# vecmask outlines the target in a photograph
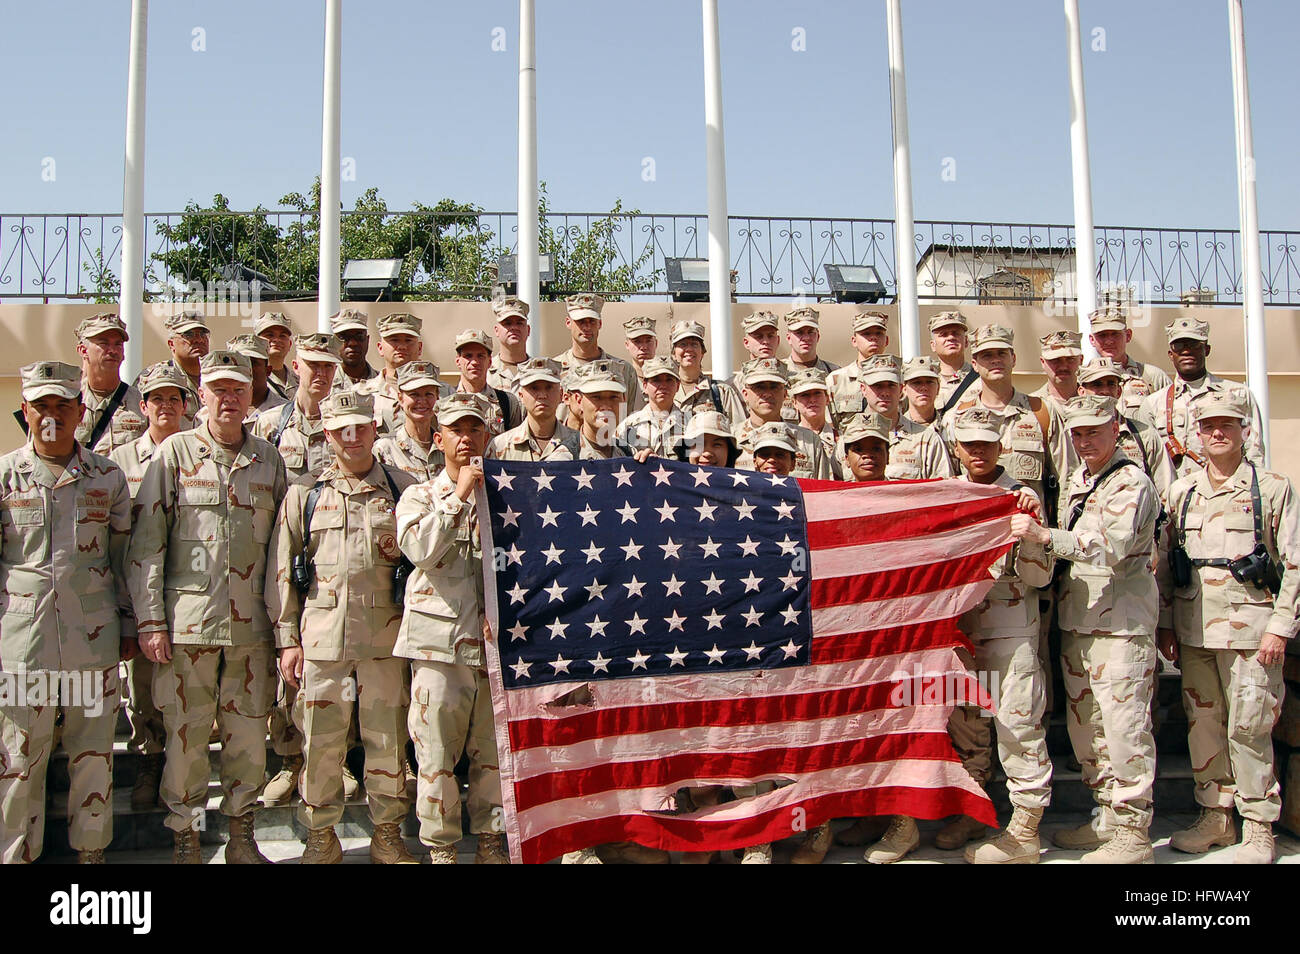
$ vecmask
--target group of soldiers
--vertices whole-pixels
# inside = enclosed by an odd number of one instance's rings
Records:
[[[79,366],[44,360],[21,369],[25,445],[0,459],[0,675],[9,681],[71,671],[87,678],[105,703],[92,713],[54,679],[44,699],[0,699],[0,861],[32,861],[41,853],[48,757],[58,743],[69,753],[69,841],[83,862],[100,862],[112,836],[112,746],[118,701],[125,702],[139,769],[131,800],[138,809],[164,804],[177,863],[198,863],[212,742],[220,744],[221,813],[228,819],[227,862],[265,863],[254,837],[256,807],[301,797],[308,863],[338,863],[344,804],[363,784],[373,827],[369,854],[375,863],[415,863],[399,832],[411,801],[432,863],[454,863],[462,830],[457,761],[469,759],[468,811],[479,864],[507,861],[495,735],[486,672],[482,556],[475,499],[484,457],[534,461],[659,456],[796,477],[853,481],[950,478],[997,486],[1017,495],[1013,549],[990,569],[994,587],[960,622],[973,647],[972,669],[998,676],[994,718],[958,706],[948,731],[974,781],[986,784],[996,748],[1014,811],[1001,833],[958,816],[935,839],[973,863],[1035,863],[1052,781],[1045,732],[1052,701],[1052,634],[1059,633],[1070,743],[1099,808],[1088,823],[1053,836],[1089,863],[1149,863],[1155,760],[1151,707],[1159,652],[1180,664],[1200,817],[1172,843],[1188,853],[1237,842],[1234,808],[1243,821],[1237,862],[1271,862],[1280,798],[1269,738],[1282,701],[1281,658],[1297,627],[1297,512],[1289,479],[1263,469],[1259,414],[1248,391],[1208,372],[1208,325],[1186,316],[1166,328],[1175,378],[1130,357],[1126,313],[1110,306],[1090,316],[1096,359],[1086,364],[1078,332],[1053,331],[1039,340],[1045,387],[1030,395],[1016,389],[1014,333],[998,324],[972,328],[958,310],[930,318],[931,356],[902,361],[890,352],[887,315],[864,311],[851,324],[857,360],[841,369],[821,357],[818,311],[754,312],[741,321],[749,359],[730,380],[704,373],[705,329],[695,321],[673,322],[665,356],[652,317],[625,320],[627,361],[600,345],[603,299],[590,293],[566,299],[571,348],[553,359],[528,357],[529,305],[513,297],[493,300],[493,335],[470,328],[455,336],[456,383],[424,358],[421,319],[392,313],[374,321],[383,368],[369,365],[371,322],[355,309],[333,316],[331,332],[296,336],[285,315],[270,313],[216,351],[202,313],[186,311],[164,322],[171,359],[145,369],[132,385],[118,379],[128,333],[116,314],[93,315],[77,327]],[[833,842],[864,845],[867,862],[897,862],[920,844],[914,818],[858,818],[834,835],[828,823],[800,836],[794,862],[820,863]],[[573,851],[565,862],[667,862],[668,853],[629,843]],[[684,796],[695,805],[760,793],[762,784]],[[353,778],[345,758],[358,745],[364,752],[363,779]],[[771,863],[771,845],[751,845],[744,863]],[[283,768],[267,781],[267,732]]]

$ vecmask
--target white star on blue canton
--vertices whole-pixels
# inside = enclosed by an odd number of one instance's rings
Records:
[[[787,534],[782,541],[775,541],[781,548],[783,555],[793,555],[796,551],[798,547],[798,542],[794,540]]]
[[[760,625],[761,617],[761,612],[757,611],[752,604],[748,611],[740,614],[746,621],[746,626],[755,626]]]
[[[784,584],[782,592],[789,590],[796,590],[801,578],[792,572],[786,576],[778,579]]]
[[[616,508],[614,512],[619,513],[622,519],[621,523],[631,522],[635,523],[635,516],[640,508],[632,507],[629,502],[626,502],[622,508]]]
[[[510,604],[513,605],[516,603],[522,604],[525,602],[525,598],[527,591],[517,584],[511,589],[506,591],[510,599]]]
[[[688,653],[682,652],[675,645],[673,651],[665,654],[670,662],[670,667],[680,665],[684,666],[684,662],[687,657]]]
[[[645,546],[636,544],[631,539],[627,545],[619,547],[625,554],[625,559],[630,560],[635,559],[640,560],[640,552]]]
[[[792,519],[792,514],[796,508],[795,505],[788,502],[782,502],[772,507],[778,513],[778,519]]]
[[[558,619],[544,627],[551,631],[551,640],[558,638],[567,638],[565,634],[569,624],[561,623]]]
[[[654,508],[661,518],[661,523],[666,522],[675,522],[675,513],[679,508],[673,507],[665,500],[663,504],[660,508]]]
[[[538,516],[542,519],[542,527],[550,526],[558,528],[557,519],[561,514],[554,511],[548,506],[544,511],[538,512]]]
[[[774,486],[783,486],[786,484],[787,478],[776,475],[772,475],[769,479]]]
[[[799,647],[792,640],[780,648],[781,648],[784,653],[786,658],[793,658],[797,655]]]
[[[511,641],[521,641],[526,640],[527,629],[521,623],[517,622],[514,626],[510,627],[507,631],[511,633]]]
[[[597,518],[600,512],[591,508],[588,504],[583,511],[578,511],[577,514],[582,520],[582,526],[591,525],[597,525]]]
[[[581,551],[587,558],[585,563],[597,562],[598,564],[602,562],[600,555],[605,548],[601,547],[596,547],[593,540],[588,548]]]
[[[669,632],[675,630],[684,632],[683,625],[688,618],[680,616],[674,609],[672,616],[664,619],[665,622],[669,624]]]
[[[531,478],[537,483],[539,492],[543,490],[550,490],[555,477],[548,475],[543,471]]]
[[[733,488],[737,486],[748,486],[748,477],[741,472],[732,470],[728,475],[733,481]]]
[[[700,515],[698,520],[702,522],[705,520],[714,520],[713,514],[719,508],[715,505],[711,505],[706,501],[704,504],[694,507]]]
[[[511,475],[504,473],[499,473],[492,476],[498,489],[513,489],[512,485],[515,475]]]
[[[748,534],[745,541],[738,544],[743,553],[748,556],[756,556],[759,542],[752,540]]]
[[[755,576],[752,569],[746,578],[742,578],[740,581],[745,587],[745,592],[759,592],[759,585],[763,580]]]
[[[666,596],[671,595],[681,595],[681,588],[685,583],[682,581],[678,581],[674,573],[669,579],[662,583],[666,588]]]
[[[519,659],[509,667],[514,671],[515,679],[529,678],[529,671],[532,664]]]
[[[762,651],[762,647],[757,646],[755,642],[751,639],[751,644],[742,650],[746,653],[747,661],[757,660],[761,655]]]
[[[508,560],[507,566],[513,564],[522,566],[522,558],[528,551],[520,551],[516,544],[512,544],[510,550],[505,552]]]
[[[674,543],[672,539],[668,537],[668,543],[659,545],[664,551],[665,559],[679,559],[678,551],[682,548],[683,545]]]
[[[671,486],[670,482],[671,472],[666,470],[661,463],[659,470],[651,472],[651,476],[655,477],[656,482],[655,486],[662,484]]]
[[[645,626],[648,621],[639,617],[639,614],[635,613],[625,622],[629,628],[629,635],[638,633],[645,636]]]
[[[701,467],[691,474],[695,482],[694,487],[705,486],[709,486],[708,482],[711,475]]]
[[[721,544],[713,542],[711,536],[707,538],[706,542],[700,545],[705,558],[712,557],[717,558]]]
[[[548,602],[557,601],[562,600],[565,589],[558,584],[558,580],[555,580],[550,587],[543,588],[544,592],[548,593],[549,597]]]
[[[715,643],[711,649],[703,651],[708,658],[710,664],[716,663],[721,665],[726,651],[720,649]]]
[[[749,519],[753,520],[752,513],[756,508],[755,505],[750,505],[743,498],[741,504],[735,507],[738,513],[737,520]]]
[[[600,584],[597,580],[593,579],[593,583],[585,587],[589,600],[603,599],[603,592],[606,587],[606,584]]]
[[[598,651],[597,657],[589,661],[593,669],[593,672],[603,672],[608,674],[608,665],[612,660],[604,658],[602,653]]]
[[[634,656],[627,657],[629,662],[632,663],[632,669],[647,669],[646,663],[652,658],[642,653],[639,647]]]
[[[788,625],[797,623],[799,616],[799,612],[792,607],[788,607],[780,611],[781,614],[785,621],[784,625]]]
[[[612,476],[616,478],[616,488],[622,486],[631,486],[631,480],[633,476],[633,472],[626,469],[626,467],[622,467],[617,471],[612,472]]]
[[[622,585],[628,590],[627,594],[629,598],[634,596],[641,597],[643,588],[646,584],[638,580],[634,574],[630,581]]]
[[[605,628],[609,625],[608,622],[602,621],[597,614],[591,622],[586,624],[590,631],[589,635],[592,639],[598,635],[605,636]]]
[[[557,654],[556,660],[549,663],[554,669],[554,674],[558,674],[562,672],[568,674],[568,668],[570,664],[570,660],[565,659],[561,654]]]
[[[573,479],[578,483],[578,489],[592,489],[591,483],[595,475],[589,474],[583,468],[577,475],[573,475]]]
[[[725,618],[725,614],[719,614],[715,608],[709,614],[702,617],[707,623],[706,631],[709,629],[717,628],[721,629],[722,620]]]
[[[711,573],[708,579],[699,581],[706,587],[706,594],[710,593],[721,594],[721,590],[722,584],[726,581],[717,579],[716,574]]]
[[[559,565],[560,557],[566,551],[556,548],[553,542],[547,550],[540,551],[546,558],[546,566],[553,562]]]
[[[501,514],[503,526],[513,526],[518,527],[518,519],[522,514],[513,510],[510,506]]]

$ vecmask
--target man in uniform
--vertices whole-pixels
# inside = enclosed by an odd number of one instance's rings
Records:
[[[752,433],[765,423],[782,422],[782,410],[787,394],[788,378],[784,363],[774,358],[749,361],[741,370],[741,392],[749,411],[746,417],[733,424],[733,433],[742,454],[736,466],[743,469],[753,469],[753,452]],[[791,474],[797,478],[840,479],[839,462],[826,453],[820,436],[804,427],[793,426],[792,431],[797,449],[795,465]]]
[[[1233,805],[1243,819],[1242,838],[1233,858],[1236,863],[1272,864],[1276,852],[1271,824],[1280,817],[1280,788],[1273,769],[1272,731],[1280,713],[1283,691],[1282,662],[1297,629],[1297,601],[1300,593],[1300,513],[1291,481],[1244,458],[1245,431],[1251,426],[1252,410],[1245,388],[1203,394],[1191,407],[1207,466],[1176,481],[1169,495],[1170,522],[1158,574],[1162,597],[1157,642],[1167,658],[1179,662],[1196,799],[1202,812],[1191,828],[1173,834],[1171,846],[1193,854],[1236,841]],[[1240,562],[1258,553],[1250,569]]]
[[[640,385],[644,385],[645,375],[643,366],[646,361],[656,356],[659,342],[654,318],[643,315],[636,315],[623,322],[626,339],[626,346],[630,360],[635,370]]]
[[[817,367],[829,375],[840,367],[817,356],[820,339],[819,312],[815,309],[807,306],[801,306],[786,314],[784,318],[786,329],[786,338],[790,348],[790,355],[784,362],[788,374],[810,367]]]
[[[45,820],[47,764],[55,745],[56,720],[62,719],[62,745],[68,756],[69,789],[67,803],[69,842],[81,863],[102,863],[113,833],[112,750],[119,700],[118,660],[131,658],[136,650],[136,627],[124,576],[124,556],[130,525],[130,498],[123,475],[111,461],[78,445],[74,432],[83,415],[80,369],[61,362],[39,362],[20,368],[23,415],[30,435],[26,445],[0,458],[0,602],[0,799],[0,863],[31,863],[42,853]]]
[[[577,431],[558,422],[556,414],[562,398],[561,378],[564,373],[557,361],[545,358],[531,359],[520,366],[517,392],[526,414],[523,423],[492,440],[489,454],[496,459],[537,461],[548,460],[575,460],[580,452],[580,439]]]
[[[865,408],[860,380],[862,364],[873,356],[886,353],[889,343],[887,328],[888,316],[881,312],[864,312],[853,315],[851,341],[859,356],[853,363],[829,373],[827,379],[831,395],[832,416],[842,426],[848,416],[861,412]]]
[[[1170,456],[1178,477],[1188,476],[1204,466],[1204,451],[1189,411],[1191,402],[1205,393],[1221,393],[1240,386],[1208,372],[1206,362],[1210,352],[1208,323],[1192,317],[1183,317],[1174,320],[1166,329],[1170,356],[1177,379],[1147,397],[1142,409],[1157,428]],[[1262,421],[1253,397],[1247,392],[1252,426],[1246,432],[1244,451],[1247,458],[1259,466],[1263,466]]]
[[[463,752],[469,757],[469,810],[471,831],[477,835],[476,863],[506,863],[499,770],[490,691],[485,667],[484,640],[488,634],[483,595],[482,552],[474,493],[484,478],[480,460],[488,444],[487,403],[477,395],[456,393],[440,401],[435,411],[439,426],[436,440],[448,466],[430,482],[415,485],[404,494],[396,509],[399,548],[416,567],[407,586],[406,605],[393,654],[413,661],[408,729],[416,746],[419,770],[416,810],[422,843],[429,848],[432,863],[454,864],[462,832],[459,784],[453,771]]]
[[[362,390],[374,386],[369,383],[379,376],[379,372],[368,363],[368,356],[370,344],[369,328],[365,314],[354,309],[345,309],[331,317],[331,331],[340,341],[339,356],[341,360],[341,373],[335,376],[333,389],[355,388],[359,385],[365,385]]]
[[[262,413],[271,411],[287,403],[286,399],[270,386],[270,370],[269,351],[265,341],[257,335],[237,335],[226,343],[226,350],[235,351],[249,358],[253,376],[251,404],[247,423],[252,425]]]
[[[638,387],[636,370],[627,362],[608,354],[599,344],[599,335],[602,325],[601,314],[605,301],[602,296],[594,294],[578,294],[566,298],[566,326],[571,336],[571,348],[554,358],[566,372],[596,361],[604,361],[622,386],[627,413],[639,410],[643,403]]]
[[[1150,395],[1167,387],[1171,382],[1169,377],[1161,368],[1132,359],[1126,351],[1132,339],[1132,331],[1128,326],[1127,315],[1123,309],[1113,304],[1090,313],[1090,339],[1099,356],[1113,360],[1123,373],[1123,387],[1118,409],[1127,417],[1132,418],[1140,413],[1146,400]]]
[[[1126,375],[1119,365],[1109,358],[1099,358],[1083,366],[1078,377],[1080,393],[1093,394],[1111,398],[1116,401],[1120,432],[1119,445],[1128,457],[1141,465],[1156,487],[1162,501],[1167,501],[1169,489],[1175,478],[1172,463],[1157,431],[1144,414],[1132,418],[1123,411],[1123,397]]]
[[[397,543],[395,508],[402,492],[416,482],[410,475],[379,463],[372,451],[375,438],[374,396],[342,389],[322,401],[322,417],[334,458],[318,479],[302,478],[289,487],[271,541],[266,573],[267,603],[275,628],[281,678],[298,690],[295,717],[303,736],[302,820],[309,832],[302,863],[341,863],[343,852],[334,828],[342,819],[345,799],[343,767],[354,704],[365,754],[365,787],[373,829],[369,855],[375,864],[414,864],[398,828],[405,816],[404,765],[407,660],[392,655],[403,610],[395,595],[394,571],[403,559]],[[310,568],[307,586],[292,573],[299,558]]]
[[[294,340],[293,329],[286,316],[278,311],[260,315],[254,322],[254,333],[266,343],[270,369],[268,379],[269,386],[283,399],[291,401],[297,386],[297,377],[291,366],[289,356]]]
[[[1061,424],[1064,403],[1079,393],[1078,376],[1083,360],[1080,332],[1059,329],[1040,337],[1040,362],[1046,377],[1046,383],[1030,395],[1045,402],[1055,425],[1050,429],[1054,437],[1051,447],[1053,473],[1060,477],[1072,472],[1077,463],[1067,430]]]
[[[105,313],[84,319],[77,327],[77,351],[81,359],[81,394],[85,412],[77,428],[76,439],[84,448],[107,456],[115,449],[129,444],[145,432],[148,424],[138,411],[140,396],[138,389],[120,379],[120,368],[124,358],[124,346],[128,338],[124,324],[117,314]]]
[[[157,665],[152,696],[163,714],[167,737],[161,792],[169,811],[166,823],[174,835],[176,863],[199,863],[198,833],[207,798],[209,775],[208,738],[215,717],[221,736],[221,812],[228,817],[230,836],[224,853],[227,863],[266,863],[254,840],[254,809],[265,780],[267,718],[275,695],[274,645],[264,595],[267,552],[277,510],[286,490],[285,465],[273,446],[252,434],[243,423],[250,405],[252,373],[247,357],[219,350],[203,356],[200,397],[209,414],[206,423],[171,436],[158,448],[138,491],[129,551],[129,583],[138,621],[142,652]]]
[[[123,472],[133,502],[156,448],[168,437],[181,430],[188,398],[188,378],[169,362],[161,362],[145,369],[137,380],[137,386],[143,396],[139,406],[148,423],[148,430],[135,441],[114,451],[109,457]],[[165,736],[164,721],[152,697],[153,662],[138,654],[126,664],[128,680],[126,697],[128,722],[131,728],[130,750],[137,754],[137,774],[131,796],[132,809],[149,810],[158,804]]]
[[[677,459],[685,438],[686,423],[682,413],[673,402],[680,385],[678,364],[669,357],[653,357],[646,360],[642,370],[644,375],[642,386],[647,402],[645,407],[627,417],[618,428],[618,437],[621,442],[634,449],[648,449],[653,456]]]
[[[1149,863],[1154,859],[1148,832],[1152,817],[1155,758],[1151,706],[1156,660],[1154,634],[1159,607],[1154,573],[1156,524],[1161,504],[1151,479],[1118,448],[1119,429],[1113,400],[1082,394],[1065,405],[1065,422],[1082,463],[1070,477],[1063,527],[1050,530],[1025,513],[1013,515],[1011,529],[1014,537],[1043,545],[1048,556],[1067,563],[1058,587],[1068,733],[1085,781],[1102,811],[1079,828],[1056,832],[1054,842],[1062,848],[1095,848],[1080,859],[1084,863]]]
[[[771,311],[761,310],[745,316],[741,321],[743,333],[742,343],[751,360],[761,358],[775,358],[780,347],[779,324],[779,317]]]
[[[210,331],[202,312],[188,308],[178,315],[173,315],[164,321],[167,345],[172,355],[171,362],[186,374],[192,394],[200,394],[200,361],[210,350]]]
[[[701,410],[713,410],[725,414],[734,425],[744,418],[744,407],[735,390],[714,375],[702,373],[702,360],[706,351],[703,326],[696,321],[684,320],[673,323],[670,333],[672,356],[677,365],[680,383],[674,401],[686,420]]]
[[[940,418],[972,389],[979,390],[980,380],[967,356],[968,342],[968,326],[966,318],[958,311],[946,311],[932,316],[928,321],[931,351],[939,361],[940,388],[938,398],[939,414]]]
[[[944,478],[954,476],[951,458],[943,440],[932,426],[915,423],[900,413],[899,404],[902,392],[901,363],[897,355],[879,354],[860,362],[858,378],[866,409],[886,418],[890,423],[889,480]]]
[[[492,306],[495,317],[494,334],[501,347],[500,352],[493,356],[487,374],[487,384],[491,387],[513,392],[517,390],[517,378],[520,365],[528,360],[527,348],[529,333],[529,304],[516,297],[493,299]]]
[[[902,391],[908,406],[904,416],[914,423],[937,428],[939,423],[937,402],[940,389],[940,370],[937,358],[918,356],[904,362],[902,370]]]
[[[421,358],[423,346],[421,335],[422,319],[408,313],[395,313],[379,317],[376,321],[376,329],[379,336],[378,350],[386,363],[380,374],[373,378],[353,385],[353,390],[376,395],[376,415],[380,437],[388,436],[400,426],[400,413],[397,384],[397,371],[404,363]]]
[[[431,480],[445,465],[443,456],[433,443],[436,426],[434,407],[449,389],[442,383],[437,366],[431,362],[420,360],[405,363],[398,371],[397,380],[402,422],[394,434],[377,439],[372,452],[385,465],[399,469],[420,481]]]
[[[595,361],[577,366],[573,372],[572,393],[576,394],[579,440],[578,460],[606,459],[631,455],[632,450],[617,440],[620,412],[625,396],[621,375],[611,359]]]
[[[493,410],[489,426],[495,436],[522,423],[523,410],[517,397],[508,390],[490,386],[487,381],[487,374],[492,355],[492,340],[485,332],[475,329],[465,329],[454,338],[457,368],[461,371],[456,389],[460,392],[478,394],[488,401]]]

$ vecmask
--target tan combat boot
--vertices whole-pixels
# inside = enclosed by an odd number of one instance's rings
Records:
[[[813,865],[822,863],[828,852],[831,845],[830,823],[826,822],[806,834],[790,861],[791,864]]]
[[[568,852],[563,855],[561,862],[563,864],[604,864],[593,846],[575,851]]]
[[[371,864],[419,864],[406,848],[398,823],[383,823],[374,825],[369,851]]]
[[[456,845],[433,846],[430,850],[430,862],[435,865],[450,864],[454,865],[458,863]]]
[[[345,763],[342,770],[343,790],[345,801],[352,801],[356,799],[360,790],[360,783]]]
[[[300,864],[341,864],[343,859],[343,851],[333,826],[325,828],[313,829],[309,831],[305,850],[300,860]]]
[[[867,849],[863,856],[865,861],[874,864],[887,864],[899,861],[916,848],[919,844],[919,833],[915,820],[907,816],[895,815],[892,819],[889,826],[881,840]]]
[[[509,858],[504,834],[498,833],[479,833],[477,837],[477,844],[474,864],[509,864]]]
[[[771,843],[765,843],[758,845],[752,846],[745,848],[740,864],[762,864],[769,865],[773,863],[773,855]]]
[[[77,863],[82,865],[97,864],[106,864],[104,849],[93,849],[78,852],[78,859]]]
[[[161,754],[141,756],[137,764],[137,773],[131,794],[131,808],[136,811],[144,811],[157,807],[159,800],[159,790],[163,758]]]
[[[251,811],[241,816],[232,816],[228,818],[229,834],[224,853],[226,864],[270,864],[269,860],[260,851],[254,838],[255,824],[255,815]]]
[[[993,838],[965,848],[964,857],[967,862],[973,864],[1030,864],[1039,862],[1040,846],[1038,828],[1043,812],[1043,808],[1029,808],[1016,806],[1005,830]]]
[[[1204,853],[1213,847],[1230,845],[1236,842],[1237,832],[1231,809],[1202,807],[1199,815],[1194,823],[1188,828],[1174,833],[1170,843],[1171,847],[1181,852],[1197,854]]]
[[[642,864],[649,865],[670,863],[670,857],[667,851],[651,848],[632,842],[619,842],[600,846],[598,852],[603,863],[614,864]]]
[[[1116,827],[1115,817],[1109,806],[1103,806],[1100,812],[1096,813],[1084,824],[1075,828],[1058,830],[1052,835],[1052,841],[1057,847],[1068,850],[1084,850],[1098,847],[1110,840]]]
[[[201,858],[198,832],[189,827],[182,831],[174,832],[174,846],[172,864],[201,864]]]
[[[882,838],[888,828],[891,821],[891,816],[869,816],[856,819],[849,826],[837,833],[834,837],[834,842],[839,845],[846,846],[859,846],[872,844]]]
[[[955,818],[943,826],[935,837],[935,846],[944,850],[956,850],[964,846],[973,839],[983,839],[989,835],[989,826],[972,819],[968,816],[962,815]]]
[[[276,807],[288,804],[297,794],[299,776],[303,766],[303,759],[301,754],[286,756],[281,769],[264,787],[261,799],[265,807]]]
[[[1275,842],[1271,823],[1261,822],[1250,819],[1243,819],[1242,839],[1234,854],[1233,864],[1273,864],[1275,857]]]
[[[1110,839],[1100,847],[1083,855],[1080,859],[1080,864],[1154,864],[1154,854],[1147,830],[1133,826],[1119,825],[1115,829]]]

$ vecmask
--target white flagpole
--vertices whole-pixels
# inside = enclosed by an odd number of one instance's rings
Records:
[[[732,350],[730,262],[727,208],[719,25],[717,0],[702,0],[707,174],[709,288],[712,359],[711,368],[714,378],[723,379],[732,373]]]
[[[919,312],[918,307],[909,137],[900,0],[887,0],[888,56],[893,137],[893,166],[895,205],[895,246],[897,295],[900,349],[904,360],[919,356],[920,350]]]
[[[1269,438],[1270,413],[1267,368],[1267,344],[1263,303],[1255,164],[1244,33],[1244,12],[1241,0],[1228,0],[1234,91],[1235,120],[1238,164],[1238,187],[1241,216],[1241,253],[1246,346],[1247,383],[1258,405],[1264,432],[1261,436],[1264,447],[1266,466],[1270,458],[1271,442]]]
[[[1084,80],[1082,58],[1082,44],[1078,0],[1063,0],[1066,20],[1070,93],[1070,131],[1075,231],[1075,293],[1078,328],[1082,336],[1085,355],[1090,360],[1097,356],[1090,340],[1090,314],[1097,308],[1096,257]]]
[[[143,203],[145,145],[146,78],[148,0],[133,0],[131,12],[122,224],[122,240],[119,312],[128,334],[122,371],[123,379],[132,382],[142,369],[145,225]]]
[[[518,138],[518,238],[516,262],[517,296],[529,305],[530,317],[529,354],[534,357],[541,354],[541,317],[539,313],[539,246],[536,95],[535,19],[534,0],[520,0]]]
[[[340,258],[341,228],[340,220],[341,108],[341,0],[326,0],[321,163],[321,193],[318,313],[318,331],[328,333],[330,329],[330,317],[340,310]]]

